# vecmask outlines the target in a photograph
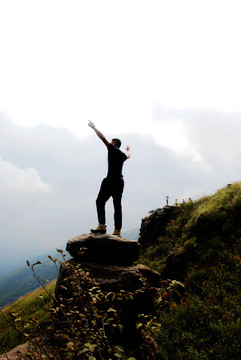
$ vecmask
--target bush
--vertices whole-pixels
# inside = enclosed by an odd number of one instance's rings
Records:
[[[148,296],[149,291],[144,284],[142,289],[133,293],[124,291],[116,292],[102,292],[99,287],[80,266],[74,266],[66,263],[70,276],[65,283],[60,285],[60,291],[56,295],[51,293],[46,286],[42,284],[45,295],[41,294],[35,301],[39,301],[44,305],[46,314],[45,318],[27,317],[22,310],[15,313],[11,313],[12,325],[17,333],[32,345],[23,359],[58,359],[69,360],[86,359],[90,360],[109,359],[152,359],[151,354],[156,351],[155,345],[148,332],[147,327],[150,316],[138,313],[135,309],[143,294]],[[28,264],[35,274],[34,268],[39,262],[32,265]],[[45,297],[48,298],[46,307]],[[19,359],[23,358],[20,354]]]

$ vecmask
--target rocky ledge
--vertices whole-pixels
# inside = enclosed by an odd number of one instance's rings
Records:
[[[89,234],[83,234],[71,239],[67,242],[66,249],[73,258],[61,265],[59,275],[56,286],[56,294],[58,294],[63,284],[66,286],[66,282],[70,276],[68,264],[76,267],[80,266],[84,271],[88,272],[89,276],[97,283],[103,291],[118,291],[122,290],[129,291],[135,291],[143,287],[143,280],[146,286],[152,286],[157,287],[160,280],[160,274],[144,265],[135,263],[139,255],[139,245],[136,241],[125,239],[120,237],[107,234],[103,235]]]
[[[58,294],[60,290],[60,285],[64,285],[66,288],[66,282],[68,285],[68,279],[72,275],[68,266],[69,265],[76,267],[81,264],[81,269],[88,273],[88,276],[97,283],[100,287],[102,291],[112,291],[117,292],[123,290],[133,292],[143,287],[144,283],[149,286],[158,287],[160,279],[160,274],[146,266],[140,264],[128,266],[95,264],[85,262],[81,262],[75,259],[70,259],[67,264],[62,264],[59,274],[59,277],[56,286],[56,294]]]
[[[106,234],[83,234],[71,239],[67,242],[66,249],[72,257],[81,261],[94,263],[105,264],[131,264],[137,260],[139,255],[139,245],[136,241],[130,240],[117,236],[110,235]]]

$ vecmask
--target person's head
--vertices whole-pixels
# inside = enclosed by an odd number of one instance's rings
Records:
[[[121,141],[119,139],[115,138],[113,139],[112,140],[113,145],[114,145],[118,148],[122,147],[121,146]]]

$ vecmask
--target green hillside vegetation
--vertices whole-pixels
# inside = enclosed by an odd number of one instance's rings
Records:
[[[30,332],[34,333],[35,330],[37,330],[38,324],[43,327],[45,322],[49,317],[49,312],[52,305],[52,301],[51,298],[42,287],[22,297],[20,297],[17,301],[10,305],[3,308],[0,313],[0,354],[10,350],[15,347],[25,342],[26,342],[26,338],[19,333],[13,326],[14,324],[18,327],[25,327],[24,329],[25,333]],[[55,285],[56,281],[52,281],[54,282],[49,283],[46,288],[50,294],[54,294]],[[30,319],[36,319],[39,321],[35,323],[35,326],[28,326]]]
[[[164,235],[151,240],[149,245],[147,244],[140,258],[141,262],[161,272],[164,278],[169,278],[182,281],[185,286],[185,295],[177,302],[169,292],[165,282],[159,291],[162,300],[158,305],[156,321],[159,325],[157,330],[151,330],[153,336],[158,345],[159,359],[193,359],[197,360],[216,359],[241,359],[241,183],[236,183],[231,186],[217,191],[214,195],[201,198],[197,201],[180,206],[174,211],[173,218],[167,227]],[[150,216],[154,221],[155,211]],[[172,257],[170,251],[175,248]]]
[[[143,341],[150,335],[157,344],[158,351],[156,359],[164,360],[241,360],[241,183],[236,183],[231,186],[218,191],[213,195],[204,197],[196,201],[174,207],[167,226],[156,231],[156,220],[162,209],[153,210],[146,219],[150,225],[144,239],[140,239],[141,253],[138,262],[146,265],[160,272],[163,280],[159,288],[149,289],[155,304],[155,311],[150,317],[140,314],[136,327],[144,334]],[[113,352],[105,331],[121,331],[122,325],[115,306],[116,297],[113,293],[104,294],[82,274],[75,277],[71,283],[76,289],[82,302],[82,307],[67,308],[68,320],[73,320],[72,327],[66,328],[67,334],[57,332],[62,345],[65,341],[65,359],[134,359],[126,355],[125,350],[119,346]],[[51,306],[51,297],[39,298],[39,294],[22,298],[10,308],[4,308],[5,313],[23,311],[19,316],[27,322],[29,317],[36,317],[41,328],[49,318],[49,310]],[[6,346],[12,347],[24,340],[14,333],[3,341]],[[120,293],[117,301],[126,301],[131,297],[128,293]],[[0,332],[6,334],[7,325],[1,316]],[[108,348],[112,355],[100,357],[96,356],[97,347],[103,355]],[[147,354],[141,357],[135,359],[155,359]],[[33,312],[25,316],[27,308],[32,308]],[[54,347],[53,336],[50,345]],[[81,285],[80,277],[86,286]],[[96,306],[100,301],[100,309]],[[55,334],[53,327],[50,331]],[[38,313],[34,309],[43,311]],[[150,229],[155,228],[155,233]]]
[[[0,308],[9,304],[15,301],[21,296],[23,296],[27,293],[34,290],[39,287],[39,285],[36,280],[33,276],[32,272],[26,266],[21,268],[7,273],[0,276]],[[57,278],[58,273],[52,261],[46,261],[46,259],[36,271],[42,282],[46,279],[50,281]]]

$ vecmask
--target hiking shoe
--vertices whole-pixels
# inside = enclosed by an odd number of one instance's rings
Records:
[[[93,233],[106,234],[106,225],[100,224],[96,227],[97,228],[91,229],[91,233]]]
[[[115,228],[112,234],[112,235],[121,236],[121,230],[116,229]]]

